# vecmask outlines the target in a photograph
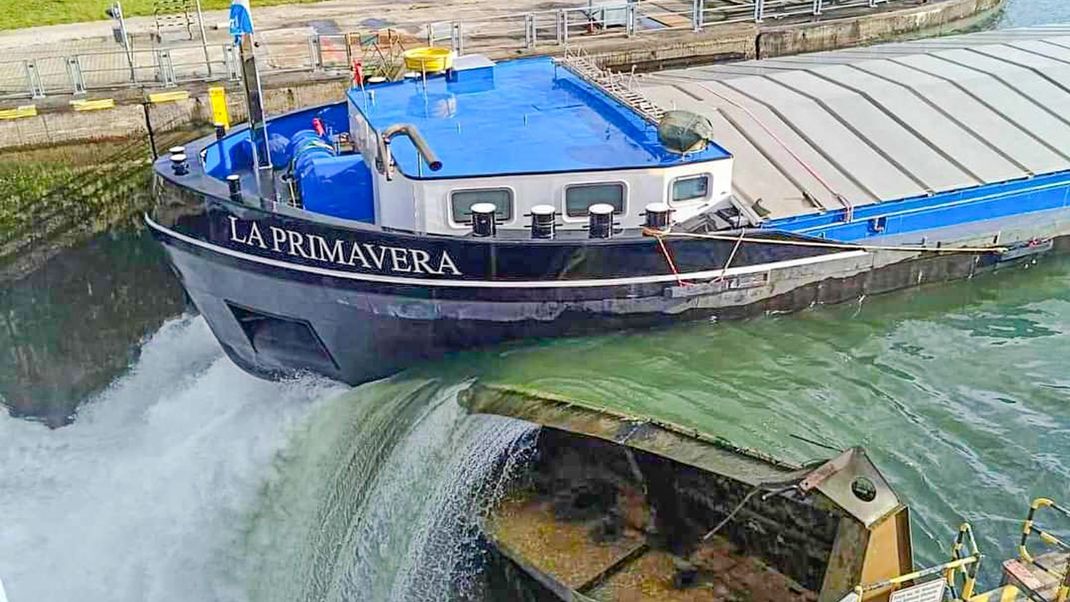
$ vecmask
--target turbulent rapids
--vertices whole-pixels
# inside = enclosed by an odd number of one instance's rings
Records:
[[[331,381],[309,377],[273,384],[246,375],[224,358],[200,318],[185,317],[169,322],[144,344],[140,359],[129,372],[83,406],[74,425],[56,431],[0,414],[0,518],[0,574],[11,602],[78,599],[84,601],[439,599],[470,586],[478,551],[472,540],[472,524],[529,447],[535,431],[524,423],[503,418],[466,416],[455,402],[460,383],[441,385],[426,380],[376,383],[351,392]]]

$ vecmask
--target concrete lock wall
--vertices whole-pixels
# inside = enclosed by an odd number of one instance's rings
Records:
[[[123,139],[147,134],[145,110],[141,103],[123,104],[118,101],[114,108],[104,110],[80,112],[69,110],[43,110],[36,116],[0,121],[0,149],[36,147],[58,144]],[[294,83],[264,88],[265,106],[268,112],[276,114],[311,105],[342,100],[346,85],[344,79]],[[199,125],[210,125],[211,119],[207,88],[193,91],[188,98],[148,105],[148,115],[154,129],[158,132]],[[246,112],[240,86],[227,85],[228,106],[232,123],[244,121]]]
[[[590,40],[584,45],[606,68],[646,71],[692,64],[771,57],[869,44],[893,39],[934,35],[972,28],[994,17],[1006,0],[918,0],[918,5],[842,19],[776,26],[745,23],[710,27],[703,32],[657,35],[611,40]],[[67,105],[67,98],[51,98],[43,102],[36,116],[0,121],[0,150],[145,136],[146,124],[142,91],[128,90],[115,92],[116,107],[104,110],[77,112]],[[348,84],[348,75],[268,75],[264,82],[265,105],[269,113],[279,113],[311,105],[340,101]],[[195,125],[210,125],[211,116],[206,85],[189,88],[189,98],[149,105],[149,113],[154,129],[162,131]],[[246,116],[240,85],[227,83],[231,122],[239,122]]]
[[[757,45],[758,58],[765,58],[863,45],[896,39],[933,36],[971,28],[982,24],[994,17],[1006,0],[945,0],[941,2],[927,2],[920,0],[918,7],[823,22],[765,28],[758,34]]]

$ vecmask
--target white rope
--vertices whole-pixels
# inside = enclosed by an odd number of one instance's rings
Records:
[[[744,239],[746,231],[745,229],[740,229],[740,236],[737,240],[728,258],[727,259],[721,274],[716,280],[723,280],[727,274],[729,268],[734,258]]]

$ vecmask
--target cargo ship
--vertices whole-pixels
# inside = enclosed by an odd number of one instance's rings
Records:
[[[706,66],[641,76],[607,71],[583,53],[495,62],[481,56],[455,56],[447,49],[420,49],[402,80],[377,82],[358,77],[340,102],[270,117],[262,115],[252,38],[241,40],[251,122],[177,148],[154,164],[158,202],[146,220],[187,293],[231,359],[247,371],[269,378],[307,369],[355,385],[447,352],[518,339],[580,335],[706,319],[735,318],[838,302],[1021,264],[1066,247],[1070,221],[1070,29],[1038,28],[985,33],[775,59]]]

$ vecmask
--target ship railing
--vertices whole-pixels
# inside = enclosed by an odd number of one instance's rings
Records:
[[[599,88],[609,95],[632,109],[645,119],[655,124],[659,123],[664,115],[664,110],[645,95],[639,83],[639,76],[633,72],[618,72],[600,67],[585,49],[567,49],[564,55],[556,60],[557,64],[568,69],[579,77]]]
[[[839,602],[860,602],[907,586],[914,591],[911,600],[928,600],[927,595],[934,601],[949,599],[953,602],[966,602],[991,598],[992,592],[980,595],[975,592],[979,567],[984,556],[980,551],[969,523],[963,523],[960,527],[948,562],[881,581],[857,586]],[[1031,504],[1023,525],[1017,551],[1020,561],[1056,579],[1042,587],[1054,589],[1043,594],[1029,590],[1032,586],[1009,579],[1004,589],[1015,592],[1025,588],[1030,599],[1041,599],[1053,602],[1070,602],[1070,545],[1051,532],[1038,526],[1036,522],[1036,515],[1039,510],[1050,510],[1070,519],[1070,510],[1048,498],[1036,498]],[[1050,548],[1056,548],[1060,553],[1046,559],[1050,565],[1052,557],[1065,566],[1042,566],[1041,558],[1028,549],[1029,538],[1034,535]],[[1009,563],[1013,561],[1004,564],[1005,572]]]

